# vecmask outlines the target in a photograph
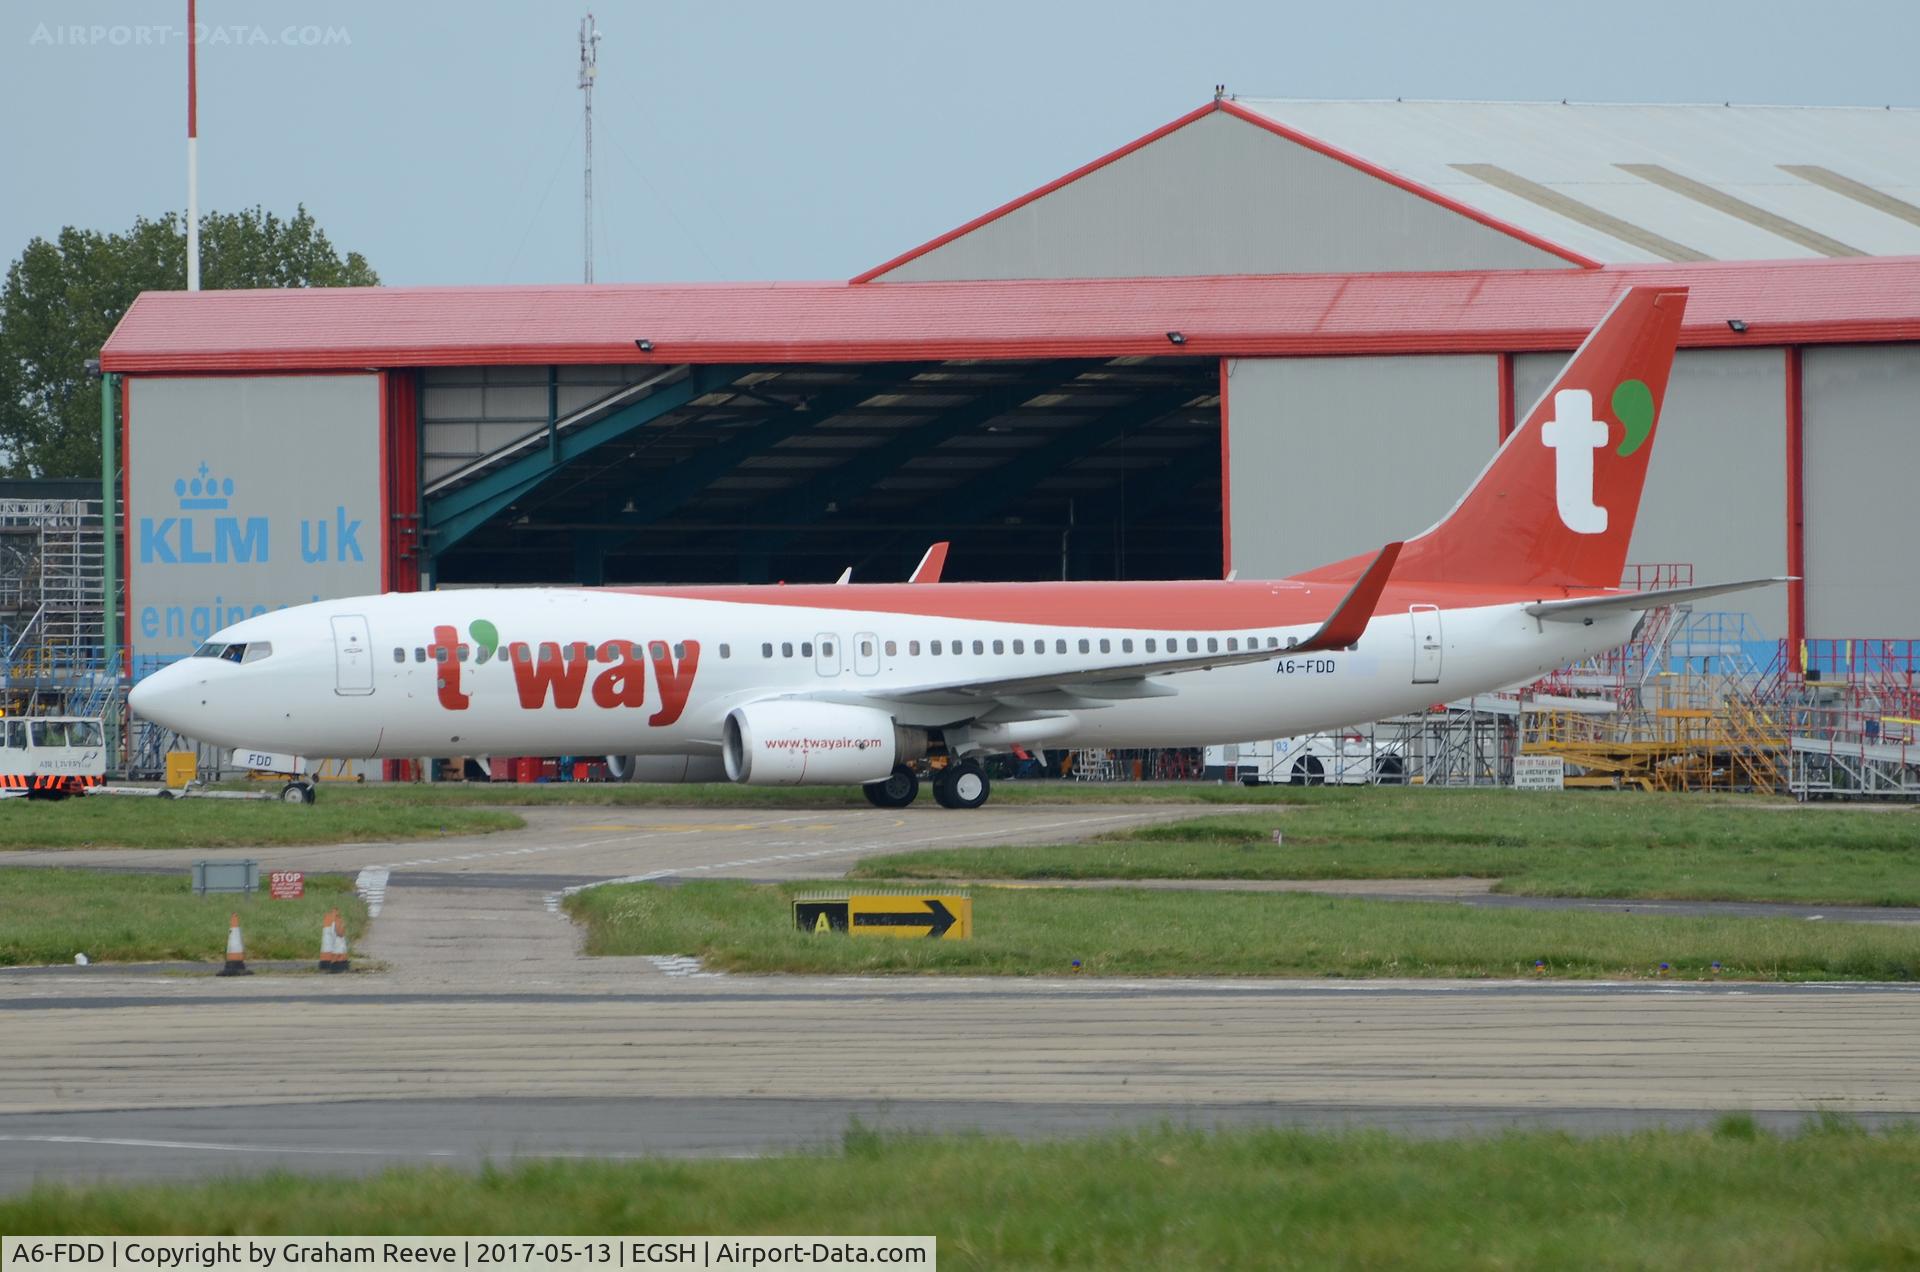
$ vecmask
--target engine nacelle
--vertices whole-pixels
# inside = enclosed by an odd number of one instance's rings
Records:
[[[726,774],[733,782],[754,785],[798,785],[868,783],[885,779],[899,763],[926,753],[926,730],[897,726],[888,712],[868,707],[804,701],[771,701],[735,708],[724,723],[723,752]]]
[[[660,784],[721,782],[727,780],[725,766],[720,756],[700,755],[608,755],[606,759],[610,776],[616,781]]]

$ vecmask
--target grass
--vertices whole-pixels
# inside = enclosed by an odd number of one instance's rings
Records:
[[[416,840],[516,829],[525,824],[519,817],[504,811],[458,808],[396,800],[368,801],[337,798],[342,792],[324,788],[315,806],[221,799],[175,799],[99,796],[44,802],[13,798],[0,807],[0,850],[99,848],[169,848],[220,849],[354,842]]]
[[[1672,979],[1911,980],[1920,974],[1920,935],[1902,927],[1763,919],[1660,917],[1572,911],[1488,910],[1441,903],[1364,901],[1297,894],[1136,889],[974,888],[974,939],[963,941],[893,940],[795,932],[790,898],[808,886],[703,881],[675,886],[640,884],[593,888],[568,898],[568,910],[587,927],[587,953],[599,955],[696,955],[714,970],[759,973],[823,973],[1147,976],[1514,977],[1535,975],[1535,960],[1545,960],[1544,975],[1572,979],[1656,977],[1663,961]]]
[[[0,870],[0,966],[72,963],[75,953],[85,953],[92,962],[167,961],[218,961],[224,957],[230,913],[240,913],[248,960],[317,960],[322,917],[328,909],[340,908],[351,942],[363,937],[367,921],[365,906],[345,877],[308,875],[302,900],[269,901],[263,895],[194,897],[188,870],[160,876],[38,868]]]
[[[1471,1267],[1874,1269],[1920,1263],[1920,1213],[1911,1188],[1920,1171],[1920,1132],[1865,1133],[1840,1118],[1811,1122],[1801,1134],[1776,1137],[1735,1116],[1708,1131],[1652,1131],[1584,1140],[1550,1132],[1420,1142],[1378,1133],[1322,1134],[1268,1129],[1222,1133],[1167,1129],[1052,1142],[886,1135],[850,1129],[840,1151],[739,1160],[533,1161],[466,1173],[443,1168],[403,1168],[364,1178],[270,1174],[190,1184],[87,1188],[47,1184],[0,1203],[0,1229],[10,1235],[227,1234],[935,1234],[942,1268]]]
[[[1801,901],[1824,904],[1920,905],[1920,813],[1805,810],[1694,796],[1583,792],[1437,791],[1372,789],[1295,791],[1288,807],[1120,831],[1086,842],[1065,845],[934,850],[868,858],[853,873],[871,879],[1342,879],[1476,877],[1500,879],[1499,892],[1576,897]]]

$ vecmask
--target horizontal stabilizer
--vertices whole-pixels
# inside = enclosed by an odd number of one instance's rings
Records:
[[[1792,575],[1718,584],[1610,594],[1603,596],[1540,601],[1526,606],[1527,614],[1546,621],[1582,621],[1608,614],[1632,611],[1641,611],[1694,601],[1733,592],[1794,581]]]

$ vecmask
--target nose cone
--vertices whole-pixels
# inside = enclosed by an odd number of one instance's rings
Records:
[[[184,731],[187,713],[193,693],[192,674],[185,666],[176,665],[163,668],[146,677],[131,689],[128,700],[130,707],[136,715],[175,731]]]

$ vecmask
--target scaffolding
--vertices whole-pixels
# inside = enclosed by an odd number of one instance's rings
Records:
[[[1805,641],[1791,651],[1782,643],[1780,686],[1773,708],[1788,736],[1788,787],[1797,799],[1829,798],[1920,799],[1920,641],[1827,639]]]
[[[1777,677],[1773,659],[1760,664],[1755,651],[1771,648],[1745,614],[1712,611],[1698,614],[1685,606],[1650,610],[1631,641],[1606,655],[1550,675],[1541,683],[1564,695],[1590,698],[1611,704],[1611,711],[1546,710],[1526,717],[1521,752],[1562,757],[1568,766],[1570,786],[1628,787],[1661,791],[1734,790],[1773,793],[1786,789],[1786,732],[1773,707]]]
[[[0,649],[5,649],[4,682],[0,682],[0,703],[9,715],[108,716],[119,706],[118,682],[104,655],[104,548],[100,499],[0,497]]]
[[[1376,758],[1371,771],[1382,773],[1378,783],[1457,787],[1500,786],[1510,782],[1518,732],[1517,721],[1522,704],[1518,694],[1496,693],[1433,706],[1424,712],[1398,716],[1350,731],[1360,735]],[[1389,775],[1378,759],[1397,756],[1400,760],[1399,770]]]

